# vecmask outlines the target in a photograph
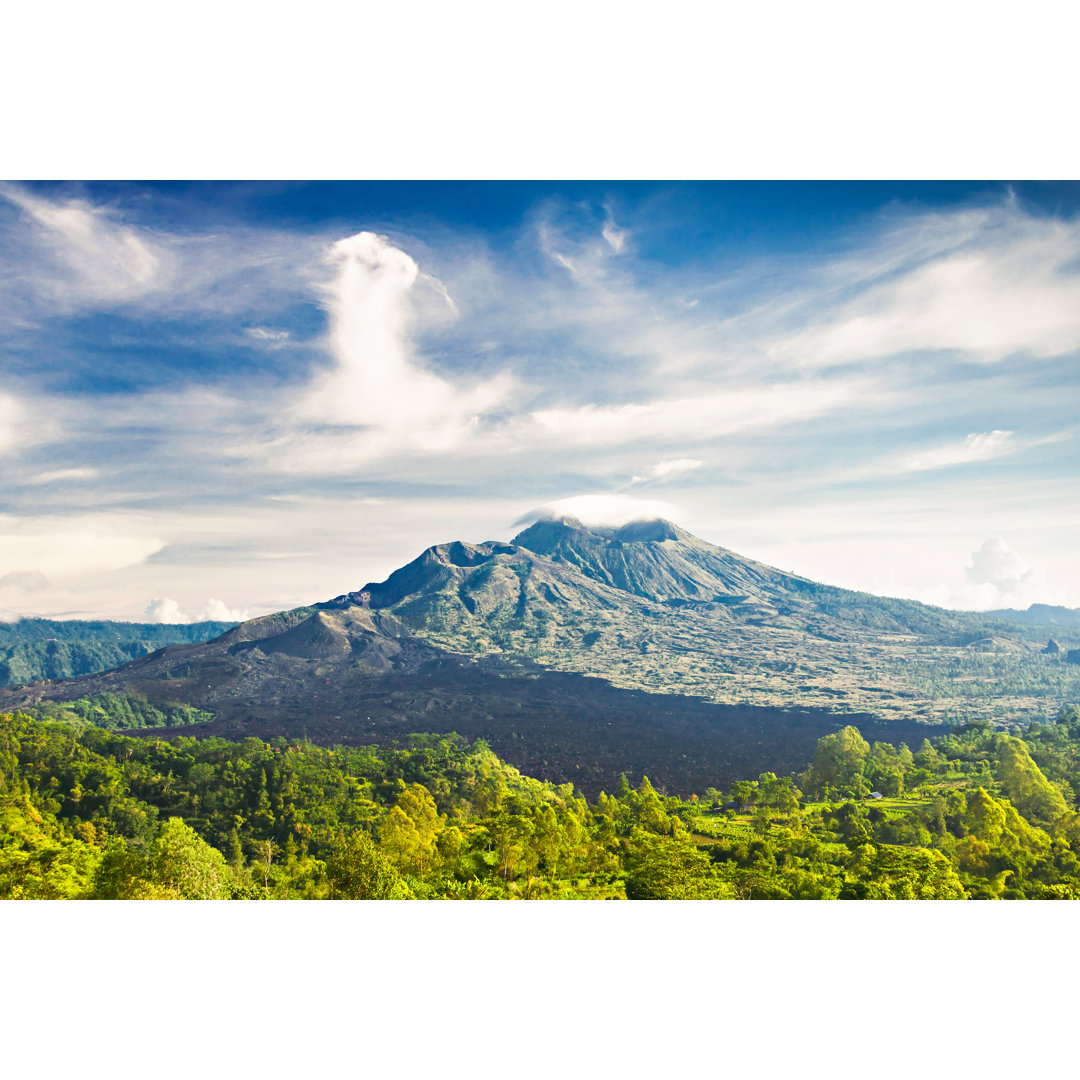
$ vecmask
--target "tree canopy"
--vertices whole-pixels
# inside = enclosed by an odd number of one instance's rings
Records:
[[[409,736],[387,746],[317,747],[304,740],[126,736],[76,717],[61,721],[0,713],[0,898],[137,899],[384,899],[435,898],[826,899],[1079,898],[1080,894],[1080,726],[1074,713],[1064,709],[1058,721],[1010,735],[985,724],[968,725],[920,746],[918,752],[864,739],[850,726],[821,739],[806,772],[798,778],[766,773],[699,798],[667,795],[644,776],[588,803],[573,786],[533,780],[499,759],[486,744],[449,736]]]

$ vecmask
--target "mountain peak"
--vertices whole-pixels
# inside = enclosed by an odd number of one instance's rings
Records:
[[[562,516],[555,518],[543,518],[536,521],[514,537],[511,543],[542,555],[552,555],[557,549],[620,545],[631,543],[649,543],[669,540],[690,541],[695,540],[692,535],[671,522],[660,518],[631,521],[619,527],[586,526],[576,517]]]
[[[629,522],[614,532],[613,538],[623,543],[642,542],[660,542],[668,540],[677,540],[682,541],[695,539],[692,535],[666,519],[657,518],[649,520],[641,520]]]
[[[525,548],[538,554],[546,555],[566,544],[593,543],[606,541],[606,537],[586,527],[579,519],[569,516],[538,520],[517,534],[510,542],[515,546]]]

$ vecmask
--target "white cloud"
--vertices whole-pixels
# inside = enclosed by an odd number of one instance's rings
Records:
[[[226,226],[211,232],[172,233],[125,216],[127,206],[140,199],[120,196],[116,206],[95,205],[84,199],[40,194],[22,186],[0,183],[0,202],[21,209],[21,215],[0,214],[0,327],[33,335],[58,311],[106,309],[109,313],[155,320],[167,335],[188,334],[187,346],[205,327],[191,319],[231,317],[232,332],[274,351],[295,341],[284,324],[297,304],[309,304],[313,282],[320,272],[326,237],[259,227]],[[184,321],[165,328],[159,320],[184,316]]]
[[[179,604],[173,599],[166,597],[155,597],[148,604],[145,610],[146,619],[150,622],[164,624],[185,624],[191,622],[190,617],[181,612]]]
[[[209,621],[234,621],[239,622],[246,621],[249,617],[248,610],[231,609],[222,600],[215,598],[210,598],[199,613],[195,617],[194,621],[198,622]]]
[[[549,258],[568,272],[575,278],[582,278],[586,276],[574,260],[557,247],[561,241],[559,234],[554,230],[549,222],[544,221],[537,226],[537,236],[540,248]]]
[[[991,537],[970,554],[970,564],[964,569],[963,579],[956,578],[916,591],[915,599],[957,609],[982,610],[1005,608],[1025,609],[1032,603],[1047,602],[1054,592],[1048,588],[1045,573],[1031,567],[1001,537]],[[1068,595],[1061,595],[1058,600],[1068,603]]]
[[[327,306],[331,317],[330,346],[336,365],[317,379],[295,413],[304,422],[368,428],[379,436],[363,444],[364,451],[385,451],[390,445],[401,443],[430,451],[454,445],[476,425],[482,415],[499,404],[510,390],[509,380],[498,378],[461,389],[418,365],[411,339],[416,324],[411,294],[421,276],[417,262],[383,237],[365,231],[335,243],[329,255],[338,272],[328,291]]]
[[[515,524],[524,524],[543,519],[565,517],[575,517],[587,525],[602,526],[620,526],[629,522],[659,518],[675,520],[682,514],[675,505],[663,501],[639,499],[619,494],[592,494],[576,496],[554,501],[532,510],[518,518]]]
[[[1031,568],[999,537],[992,537],[984,542],[982,546],[971,555],[971,563],[966,572],[967,579],[975,585],[991,585],[1003,592],[1013,592],[1032,578]]]
[[[145,614],[148,621],[165,624],[186,624],[210,621],[241,622],[250,618],[247,610],[230,609],[222,600],[215,598],[208,599],[200,611],[195,616],[185,612],[177,601],[168,597],[155,597],[146,605]]]
[[[691,507],[689,518],[678,522],[703,538],[750,557],[819,582],[886,596],[904,597],[947,608],[973,610],[1007,607],[1025,608],[1035,601],[1080,607],[1080,590],[1072,571],[1073,551],[1060,543],[1059,534],[1071,536],[1080,524],[1075,509],[1051,510],[1037,498],[1026,504],[996,484],[982,491],[960,483],[955,490],[902,496],[877,487],[868,490],[823,492],[812,487],[800,491],[796,483],[781,498],[769,487],[709,493],[708,499]],[[1007,527],[1016,531],[1009,541],[1032,555],[1022,557],[1000,538],[976,545],[971,537]]]

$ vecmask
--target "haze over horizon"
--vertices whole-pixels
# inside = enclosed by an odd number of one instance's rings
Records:
[[[1078,527],[1077,354],[1080,349],[1080,184],[854,183],[419,183],[3,184],[0,188],[0,451],[4,480],[0,522],[0,614],[166,621],[243,618],[325,599],[384,577],[435,542],[508,540],[532,513],[570,513],[591,524],[663,516],[705,540],[816,581],[958,608],[1027,607],[1032,601],[1080,607],[1074,551]]]

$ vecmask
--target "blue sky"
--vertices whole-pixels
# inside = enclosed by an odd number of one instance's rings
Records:
[[[316,183],[6,184],[0,188],[0,492],[0,613],[176,620],[251,615],[327,598],[383,576],[433,542],[508,538],[531,512],[553,506],[599,522],[661,512],[711,541],[818,580],[952,606],[980,608],[1047,602],[1080,606],[1074,551],[1079,524],[1080,185],[1057,183]]]

